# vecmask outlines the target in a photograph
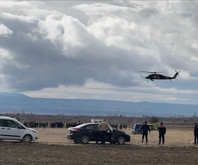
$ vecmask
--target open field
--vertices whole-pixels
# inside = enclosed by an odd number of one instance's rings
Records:
[[[38,128],[36,129],[39,133],[39,138],[38,142],[47,144],[51,144],[70,145],[77,145],[72,143],[74,142],[66,139],[66,129],[64,128]],[[177,146],[179,147],[184,146],[192,146],[193,136],[193,128],[191,129],[181,129],[181,127],[179,128],[171,129],[167,129],[167,132],[165,138],[165,146],[172,146],[170,147]],[[132,129],[127,130],[127,129],[122,130],[126,132],[131,135],[131,142],[127,142],[127,144],[131,145],[131,144],[143,146],[146,145],[141,143],[141,135],[135,134],[137,135],[132,134]],[[149,146],[153,146],[154,147],[158,146],[158,131],[152,131],[149,135],[148,137],[149,141]]]
[[[168,126],[170,127],[167,131],[166,137],[166,141],[164,146],[158,146],[158,132],[153,130],[149,136],[149,145],[141,144],[141,135],[132,135],[131,133],[131,129],[125,131],[131,135],[131,141],[122,146],[118,145],[112,145],[108,144],[104,146],[100,144],[91,143],[87,145],[78,144],[74,144],[73,141],[68,141],[65,136],[66,132],[66,128],[38,128],[39,136],[39,141],[29,144],[20,143],[16,142],[0,142],[0,147],[2,152],[0,152],[0,164],[45,164],[85,164],[89,165],[96,164],[117,164],[121,165],[132,164],[197,164],[198,154],[198,147],[191,144],[193,137],[193,133],[192,128],[188,127],[183,128],[181,127],[172,127]]]
[[[197,164],[197,160],[198,156],[197,151],[198,148],[194,147],[156,147],[150,146],[144,147],[136,145],[126,145],[122,146],[114,145],[94,145],[96,144],[82,145],[67,146],[57,145],[47,145],[39,143],[31,144],[9,143],[0,143],[0,147],[4,150],[0,154],[0,164],[11,164],[9,165],[18,164],[34,164],[38,165],[49,164],[67,164],[71,165],[76,164],[92,165],[103,164],[107,165],[112,164],[122,165],[139,164]]]

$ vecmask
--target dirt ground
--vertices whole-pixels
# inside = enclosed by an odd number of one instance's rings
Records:
[[[165,138],[165,146],[174,147],[183,147],[192,146],[193,136],[193,130],[189,128],[190,129],[184,129],[178,128],[180,129],[167,129],[167,132]],[[64,128],[38,128],[37,130],[39,133],[39,138],[38,142],[46,144],[51,144],[70,145],[77,145],[73,143],[73,141],[66,140],[66,131],[68,131]],[[134,144],[135,145],[145,146],[145,144],[142,144],[141,141],[141,135],[135,134],[137,135],[132,134],[132,129],[126,129],[122,130],[124,131],[130,135],[131,137],[131,142],[127,142],[128,145]],[[154,130],[156,131],[152,131],[148,136],[149,142],[149,146],[156,147],[158,146],[158,131]]]
[[[12,165],[17,164],[34,164],[38,165],[49,164],[72,164],[89,165],[106,164],[104,165],[115,164],[123,165],[132,164],[197,164],[198,156],[198,147],[192,144],[193,138],[193,132],[191,128],[184,129],[178,128],[167,129],[166,141],[164,146],[158,144],[158,131],[152,131],[149,135],[149,144],[141,143],[141,135],[134,135],[131,133],[132,129],[123,130],[131,135],[131,142],[128,142],[124,145],[112,145],[108,144],[104,145],[92,143],[86,145],[80,144],[74,144],[73,141],[66,140],[66,128],[38,128],[37,130],[39,133],[39,141],[28,144],[23,143],[6,141],[0,142],[0,146],[1,150],[0,155],[0,164],[8,164]]]

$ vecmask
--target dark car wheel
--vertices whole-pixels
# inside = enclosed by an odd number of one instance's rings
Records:
[[[126,141],[124,136],[120,136],[119,138],[118,136],[117,142],[120,146],[121,145],[125,144],[125,140]]]
[[[32,140],[32,136],[30,135],[25,135],[23,138],[23,142],[28,143],[30,143]]]
[[[84,144],[88,144],[89,142],[89,137],[87,135],[83,135],[81,138],[81,143]]]

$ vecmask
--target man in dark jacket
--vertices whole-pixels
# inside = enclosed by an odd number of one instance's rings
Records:
[[[165,138],[166,129],[165,124],[164,126],[162,121],[158,127],[159,133],[159,146],[161,143],[161,139],[164,146]]]
[[[194,144],[196,145],[198,142],[198,127],[197,123],[195,123],[194,132]]]
[[[143,124],[140,130],[142,133],[142,144],[144,141],[144,136],[146,140],[146,144],[148,144],[148,131],[151,132],[151,131],[148,125],[147,126],[147,122],[146,120],[144,126]]]

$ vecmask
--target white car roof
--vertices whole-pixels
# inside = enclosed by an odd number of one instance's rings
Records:
[[[0,116],[0,119],[5,119],[16,120],[16,119],[11,117],[5,116]]]

